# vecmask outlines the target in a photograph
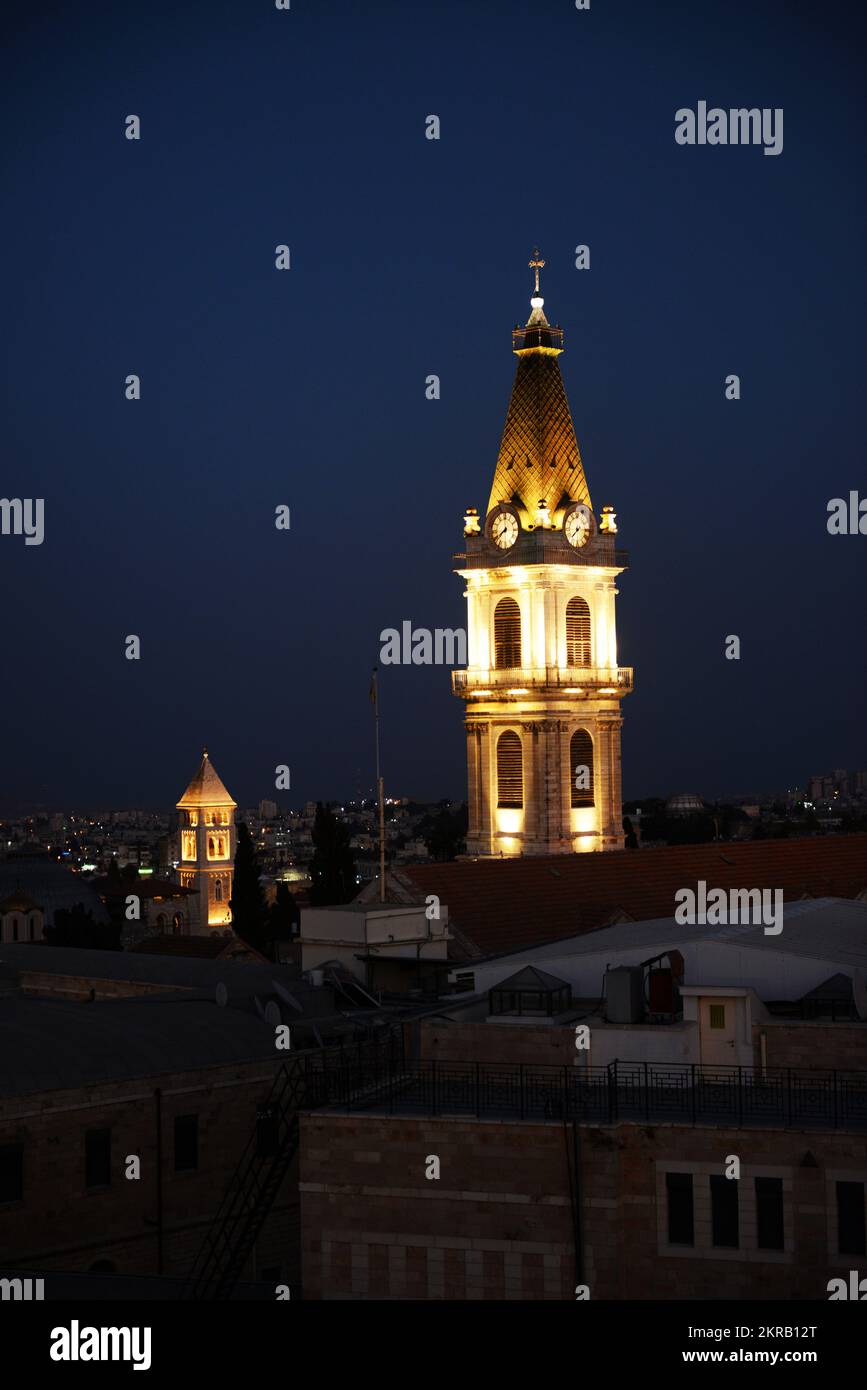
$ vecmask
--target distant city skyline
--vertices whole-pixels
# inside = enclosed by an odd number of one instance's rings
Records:
[[[646,790],[641,794],[624,797],[624,801],[633,804],[642,800],[668,799],[681,793],[693,793],[708,804],[739,804],[758,799],[767,800],[788,796],[794,796],[810,799],[810,784],[816,777],[831,778],[832,773],[806,775],[803,780],[779,787],[755,788],[712,795],[695,785]],[[35,816],[117,814],[174,815],[174,805],[151,805],[131,802],[117,805],[75,803],[71,801],[63,806],[52,803],[22,802],[12,808],[0,806],[0,822]],[[279,815],[301,812],[306,805],[319,802],[333,806],[367,805],[376,806],[376,796],[372,787],[361,799],[354,795],[310,796],[302,799],[284,792],[273,792],[240,799],[238,815],[257,810],[261,801],[274,801]],[[386,803],[409,802],[431,806],[446,800],[455,805],[466,803],[466,794],[454,796],[443,795],[419,796],[403,790],[386,790]],[[867,773],[853,767],[847,768],[847,775],[866,777]]]

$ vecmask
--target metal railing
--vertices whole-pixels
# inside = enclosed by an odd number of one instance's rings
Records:
[[[709,1124],[736,1127],[792,1127],[825,1130],[867,1130],[867,1072],[674,1064],[615,1061],[606,1066],[502,1065],[481,1062],[402,1061],[395,1065],[337,1066],[309,1078],[311,1104],[343,1110],[560,1122],[564,1120],[609,1123],[620,1120],[661,1121],[691,1125]]]
[[[602,668],[586,666],[558,667],[493,668],[484,670],[457,670],[452,672],[453,690],[458,693],[476,688],[483,689],[558,687],[572,687],[586,689],[613,688],[619,693],[627,693],[633,689],[633,668]]]

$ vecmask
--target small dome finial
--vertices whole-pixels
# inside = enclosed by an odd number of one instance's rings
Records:
[[[204,758],[208,758],[208,750],[207,746],[203,746],[203,751],[202,749],[203,756]]]

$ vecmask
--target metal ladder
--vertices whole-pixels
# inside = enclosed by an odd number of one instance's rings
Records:
[[[402,1029],[397,1024],[379,1037],[344,1048],[300,1053],[281,1064],[264,1107],[273,1111],[271,1144],[261,1145],[258,1121],[206,1234],[188,1281],[185,1298],[197,1300],[224,1300],[230,1298],[283,1181],[298,1150],[300,1135],[299,1111],[370,1096],[383,1088],[391,1077],[402,1075],[404,1053]]]
[[[263,1153],[257,1124],[250,1138],[215,1216],[208,1229],[191,1274],[186,1297],[199,1300],[218,1300],[230,1297],[298,1149],[299,1127],[298,1110],[304,1107],[306,1096],[306,1069],[301,1059],[281,1065],[265,1105],[274,1111],[274,1142]]]

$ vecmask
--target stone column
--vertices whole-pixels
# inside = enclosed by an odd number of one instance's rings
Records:
[[[523,776],[524,784],[523,853],[533,853],[540,835],[539,778],[538,762],[539,750],[538,725],[533,721],[522,721],[521,730],[523,761]]]
[[[622,825],[620,734],[622,719],[619,715],[606,713],[597,719],[599,757],[600,765],[598,776],[600,787],[604,789],[600,804],[600,826],[603,849],[622,848],[624,841]]]
[[[559,764],[561,771],[561,794],[560,798],[561,810],[562,832],[571,849],[572,843],[571,792],[575,773],[571,765],[570,748],[573,725],[567,721],[561,721],[559,737]]]
[[[480,748],[479,725],[474,722],[466,721],[468,785],[468,818],[467,847],[469,852],[471,844],[476,849],[480,830]]]
[[[480,725],[478,752],[479,761],[480,823],[481,852],[490,856],[494,851],[494,807],[492,799],[492,769],[491,764],[492,750],[491,727],[489,720]]]
[[[559,764],[559,720],[545,720],[540,725],[544,755],[544,800],[546,820],[544,852],[552,853],[559,851],[562,832],[561,796],[561,768]]]

